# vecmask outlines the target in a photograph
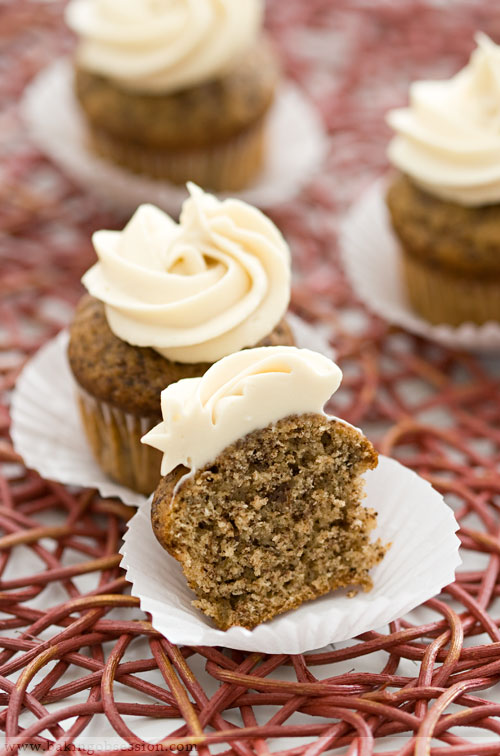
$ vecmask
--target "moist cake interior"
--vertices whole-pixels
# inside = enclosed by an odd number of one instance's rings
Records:
[[[362,505],[363,483],[360,474],[377,465],[377,455],[370,442],[352,427],[322,415],[310,414],[285,418],[262,430],[255,431],[224,450],[213,462],[175,486],[187,470],[181,466],[163,478],[155,494],[152,511],[153,528],[160,543],[181,562],[187,581],[198,597],[195,604],[222,629],[237,625],[249,628],[339,587],[360,587],[368,591],[373,585],[368,571],[383,558],[385,548],[380,541],[370,543],[370,534],[376,523],[376,513]]]

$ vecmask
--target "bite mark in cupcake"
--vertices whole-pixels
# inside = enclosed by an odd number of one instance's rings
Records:
[[[338,367],[320,354],[291,347],[250,349],[227,357],[216,364],[201,378],[183,380],[162,391],[163,421],[142,440],[163,452],[162,476],[152,504],[152,527],[161,545],[180,561],[189,585],[198,596],[194,604],[224,629],[237,625],[249,628],[340,587],[371,589],[370,569],[382,559],[386,549],[380,541],[370,542],[370,534],[376,524],[376,514],[362,505],[362,472],[377,466],[377,453],[362,433],[343,421],[324,414],[322,407],[339,385],[342,376]]]

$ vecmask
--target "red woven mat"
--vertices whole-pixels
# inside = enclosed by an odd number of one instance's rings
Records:
[[[147,751],[147,741],[162,742],[161,750],[186,750],[195,742],[202,756],[212,752],[266,756],[270,748],[283,754],[315,756],[331,748],[365,756],[374,752],[425,755],[499,754],[500,704],[493,702],[500,677],[499,583],[500,405],[494,362],[482,363],[468,355],[453,354],[389,328],[367,314],[352,295],[338,265],[336,233],[340,215],[356,194],[386,167],[384,110],[405,100],[409,80],[418,76],[449,74],[467,59],[478,27],[500,41],[500,15],[491,1],[448,2],[341,0],[272,0],[268,24],[281,50],[287,73],[305,87],[323,114],[331,139],[331,151],[322,173],[298,199],[272,213],[292,245],[296,278],[292,304],[303,316],[329,329],[346,377],[336,409],[368,432],[381,450],[408,464],[446,494],[460,521],[465,564],[455,584],[407,618],[321,653],[290,657],[240,653],[208,648],[176,648],[157,635],[127,589],[116,552],[130,510],[115,500],[103,500],[92,491],[71,491],[24,469],[9,441],[9,393],[24,362],[64,324],[81,292],[79,277],[93,260],[89,233],[99,227],[120,227],[125,221],[70,183],[28,143],[17,115],[16,102],[31,75],[72,44],[61,24],[61,2],[4,1],[0,6],[0,287],[0,377],[4,400],[0,407],[0,528],[0,628],[0,727],[7,734],[10,750],[28,741],[41,749],[118,750]]]

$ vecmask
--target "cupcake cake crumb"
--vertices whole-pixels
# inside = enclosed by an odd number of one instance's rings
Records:
[[[370,534],[376,524],[375,512],[363,506],[361,473],[376,466],[378,457],[371,444],[354,429],[323,416],[311,414],[286,418],[262,430],[255,431],[228,448],[211,463],[176,487],[187,470],[181,466],[163,478],[155,494],[152,511],[153,528],[160,543],[181,562],[189,584],[198,597],[194,603],[222,629],[237,625],[249,628],[338,588],[357,585],[366,591],[373,587],[369,570],[382,559],[386,549],[380,541],[370,542]]]
[[[360,431],[344,421],[324,414],[321,408],[339,386],[342,372],[329,358],[309,350],[290,347],[268,347],[232,354],[211,367],[202,378],[182,380],[162,391],[162,421],[142,440],[163,453],[161,480],[154,495],[151,514],[153,529],[160,544],[181,563],[186,579],[196,595],[195,605],[224,630],[237,625],[250,629],[308,601],[340,588],[371,590],[370,570],[382,559],[387,547],[369,538],[376,525],[376,513],[363,505],[363,473],[378,466],[377,452]]]

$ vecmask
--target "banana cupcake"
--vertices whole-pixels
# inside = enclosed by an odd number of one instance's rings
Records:
[[[75,57],[75,92],[89,126],[93,147],[102,156],[133,171],[180,184],[190,180],[217,191],[238,190],[250,184],[264,163],[267,116],[274,99],[278,78],[276,59],[262,32],[263,0],[114,0],[70,0],[66,13],[67,24],[77,34],[78,42]]]
[[[258,345],[293,345],[293,337],[284,317],[290,298],[290,251],[284,239],[272,222],[258,210],[234,198],[221,202],[190,183],[190,198],[184,203],[179,225],[155,206],[141,205],[123,231],[97,231],[92,238],[99,261],[81,279],[88,291],[80,303],[70,330],[69,363],[78,387],[78,401],[86,433],[97,462],[113,479],[141,493],[150,494],[159,480],[161,454],[139,442],[141,437],[160,420],[160,391],[177,380],[203,375],[212,363],[233,352]]]
[[[377,453],[360,431],[340,419],[324,415],[323,406],[340,384],[342,372],[330,359],[311,351],[292,347],[254,348],[229,356],[212,366],[202,378],[186,379],[167,387],[161,396],[163,421],[142,440],[163,452],[162,477],[152,501],[152,526],[159,543],[180,562],[188,583],[197,596],[194,604],[224,630],[236,625],[249,628],[340,587],[371,589],[370,569],[382,559],[387,547],[370,537],[376,523],[376,513],[362,505],[363,481],[360,474],[377,466]]]
[[[477,45],[466,67],[448,81],[418,81],[410,87],[410,107],[388,113],[388,123],[396,132],[388,151],[390,161],[399,171],[388,191],[387,202],[393,226],[401,244],[404,275],[411,304],[418,313],[433,324],[459,325],[467,322],[478,324],[500,320],[500,48],[483,34],[477,34]]]

